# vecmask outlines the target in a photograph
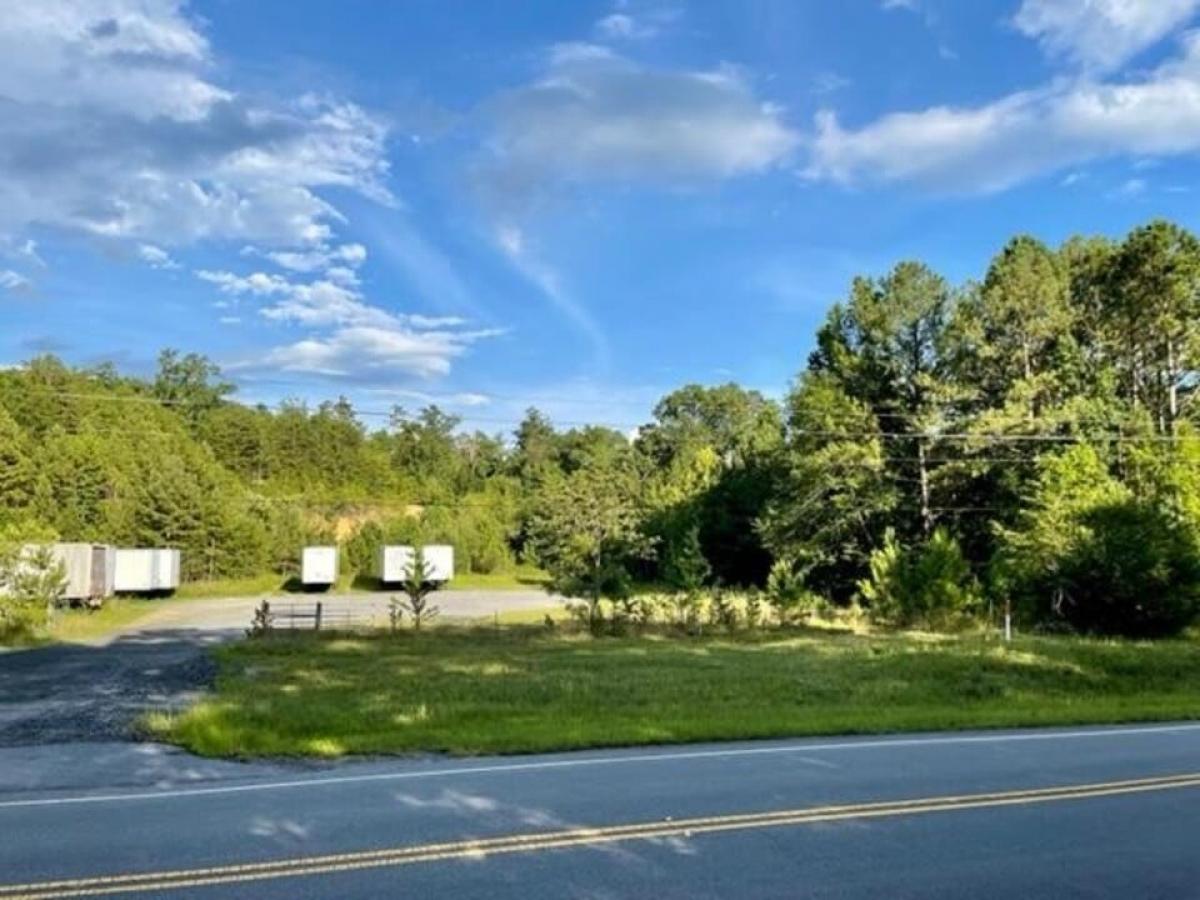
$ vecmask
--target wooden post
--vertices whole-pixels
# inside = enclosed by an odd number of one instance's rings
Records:
[[[315,619],[314,630],[319,631],[321,627],[322,615],[322,602],[318,601],[316,604]]]

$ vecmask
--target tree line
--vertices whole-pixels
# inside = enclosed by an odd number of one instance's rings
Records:
[[[78,370],[48,356],[0,373],[0,525],[7,535],[55,533],[64,539],[181,546],[188,580],[291,570],[303,543],[339,538],[353,567],[366,569],[379,543],[393,540],[450,542],[465,571],[500,571],[526,560],[546,567],[558,588],[588,601],[593,621],[641,581],[667,585],[684,595],[721,585],[757,586],[800,616],[818,604],[859,605],[876,619],[900,625],[948,628],[1008,606],[1028,626],[1156,636],[1176,632],[1194,619],[1200,594],[1200,403],[1200,241],[1175,224],[1156,220],[1121,239],[1073,238],[1056,248],[1024,235],[1007,242],[978,280],[955,286],[920,261],[902,262],[880,277],[858,277],[825,317],[806,363],[780,403],[734,384],[682,387],[663,398],[633,438],[601,425],[562,430],[531,408],[510,437],[461,430],[461,420],[432,405],[414,414],[398,407],[368,426],[348,401],[251,406],[235,402],[233,386],[204,357],[165,350],[153,380],[125,377],[109,366]]]

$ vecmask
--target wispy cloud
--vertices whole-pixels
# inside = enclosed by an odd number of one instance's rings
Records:
[[[1142,76],[1108,81],[1080,80],[1058,81],[1037,89],[1012,94],[976,107],[935,107],[912,112],[891,113],[858,129],[844,129],[834,114],[827,111],[818,116],[807,176],[841,182],[908,181],[947,191],[991,191],[1006,188],[1029,178],[1115,156],[1160,157],[1200,152],[1200,34],[1185,35],[1180,54]]]
[[[32,282],[25,276],[11,269],[0,270],[0,290],[16,292],[26,291],[32,288]]]
[[[161,269],[180,269],[180,264],[173,259],[169,253],[162,248],[150,243],[142,243],[137,246],[137,252],[140,259],[152,268]]]
[[[1112,197],[1129,199],[1139,197],[1146,193],[1148,187],[1148,183],[1145,179],[1139,178],[1130,178],[1123,182],[1117,189],[1112,192]]]
[[[1145,49],[1157,43],[1195,15],[1200,8],[1200,0],[1149,0],[1143,3],[1132,0],[1024,0],[1013,20],[1015,27],[1027,36],[1037,39],[1046,52],[1055,57],[1064,58],[1088,70],[1100,72],[1113,70]]]
[[[486,322],[488,314],[476,291],[460,272],[459,267],[446,252],[417,230],[403,213],[397,212],[370,219],[366,225],[373,251],[382,260],[399,271],[414,292],[433,308],[448,314],[462,314]]]
[[[815,94],[824,95],[833,93],[848,87],[853,83],[850,79],[835,72],[822,72],[814,78],[812,90]]]
[[[636,10],[631,9],[627,4],[619,4],[615,11],[597,20],[593,29],[601,40],[618,41],[645,40],[659,36],[671,25],[681,19],[682,11],[674,7],[654,7]]]
[[[299,250],[265,250],[252,246],[243,247],[242,256],[259,256],[269,259],[281,267],[295,272],[308,273],[333,267],[358,267],[367,260],[367,248],[358,243],[346,243],[337,245],[321,244],[316,246]]]
[[[599,373],[607,372],[611,364],[611,355],[608,339],[599,325],[585,306],[566,288],[560,275],[553,267],[536,256],[530,248],[522,231],[514,225],[504,225],[497,230],[496,240],[497,244],[516,270],[546,298],[552,305],[587,341],[591,348],[593,368]]]

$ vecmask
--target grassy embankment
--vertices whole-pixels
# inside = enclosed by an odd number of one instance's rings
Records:
[[[1009,648],[981,636],[869,635],[818,631],[688,639],[653,637],[594,639],[528,627],[459,629],[449,627],[413,634],[275,636],[220,648],[218,686],[215,695],[177,717],[154,715],[145,720],[149,732],[203,754],[250,756],[440,751],[453,753],[514,752],[669,742],[958,728],[1118,722],[1200,717],[1200,641],[1182,640],[1151,644],[1071,638],[1021,638]]]

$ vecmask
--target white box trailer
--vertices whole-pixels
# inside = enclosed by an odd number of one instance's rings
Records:
[[[447,582],[453,578],[454,570],[454,548],[450,545],[428,545],[421,547],[427,574],[427,580],[439,583]]]
[[[114,589],[118,592],[145,593],[159,593],[173,591],[179,587],[181,552],[176,548],[118,548],[115,553]]]
[[[327,587],[336,583],[338,575],[338,551],[336,546],[313,546],[304,548],[302,554],[301,579],[302,584],[307,587]]]
[[[384,545],[380,551],[377,572],[380,582],[384,584],[399,584],[409,579],[415,560],[415,551],[412,546],[402,545]],[[426,582],[443,583],[453,578],[453,547],[449,545],[426,545],[421,548],[426,572]]]
[[[97,606],[114,593],[115,559],[115,549],[109,545],[75,542],[50,544],[50,551],[55,560],[61,564],[64,572],[66,583],[63,599],[70,603],[84,603]]]
[[[406,581],[409,576],[415,553],[414,547],[405,545],[385,545],[380,547],[376,574],[382,584],[398,584]]]

